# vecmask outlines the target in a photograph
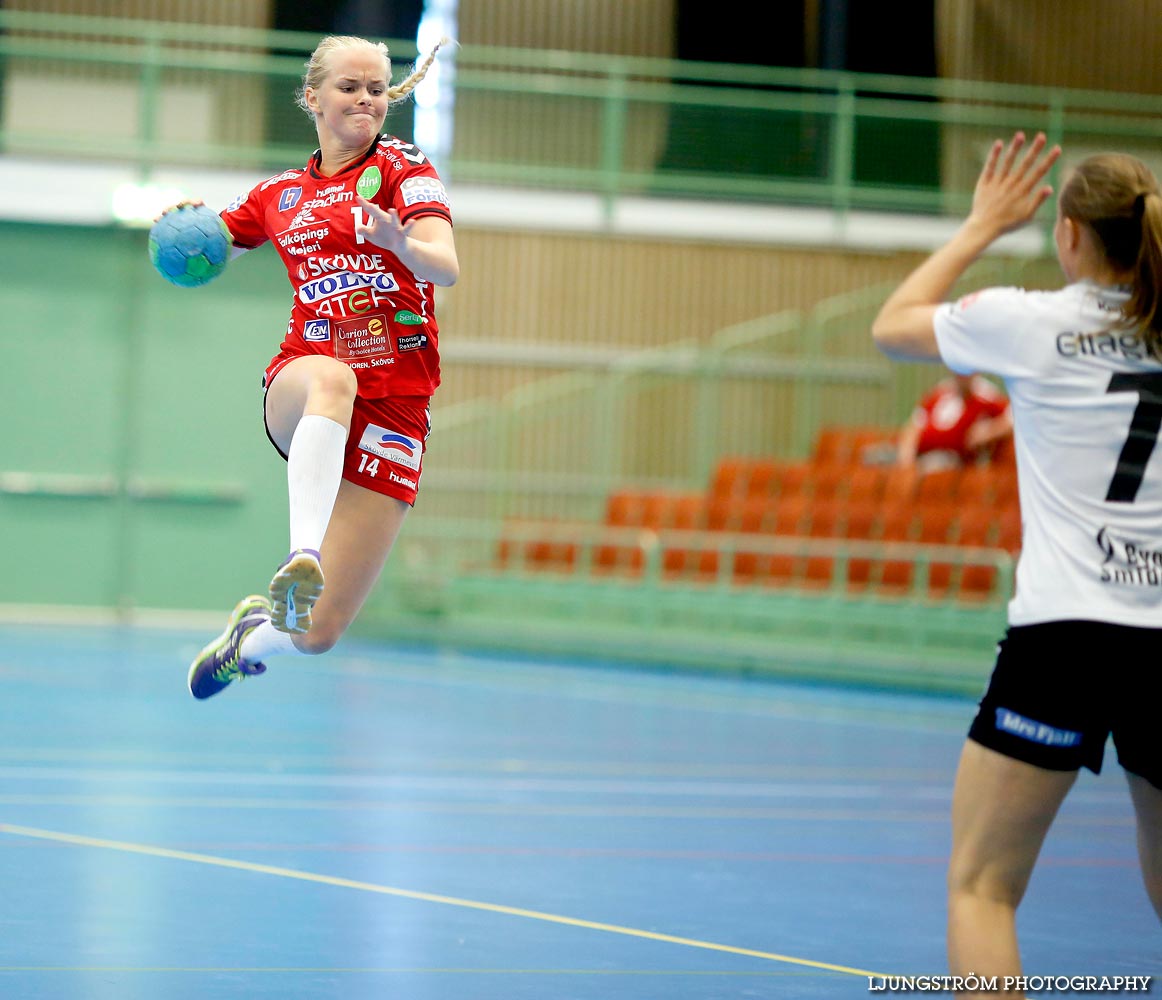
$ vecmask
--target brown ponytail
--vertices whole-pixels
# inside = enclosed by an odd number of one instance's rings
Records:
[[[1139,194],[1141,209],[1140,222],[1141,230],[1140,245],[1135,267],[1135,278],[1131,297],[1125,309],[1127,318],[1142,329],[1142,336],[1154,356],[1162,357],[1162,308],[1160,282],[1162,278],[1162,196],[1156,190]]]
[[[1089,227],[1096,235],[1107,260],[1119,270],[1132,274],[1131,296],[1123,310],[1123,325],[1138,331],[1152,354],[1162,359],[1162,195],[1157,180],[1145,164],[1129,154],[1100,154],[1084,159],[1072,172],[1061,194],[1060,209],[1062,215]]]

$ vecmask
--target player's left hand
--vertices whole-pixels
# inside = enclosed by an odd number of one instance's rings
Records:
[[[357,200],[366,215],[366,221],[357,221],[355,225],[356,234],[370,242],[397,255],[405,249],[408,237],[413,226],[413,222],[401,223],[397,212],[394,208],[384,209],[357,194]]]
[[[1042,182],[1061,154],[1060,146],[1047,147],[1046,137],[1042,132],[1037,134],[1022,155],[1025,139],[1024,133],[1016,132],[1007,148],[1000,139],[993,143],[975,188],[969,221],[983,226],[991,238],[995,238],[1019,227],[1031,220],[1038,209],[1052,194],[1052,188]]]
[[[172,212],[188,206],[200,206],[205,203],[200,199],[184,199],[167,207],[153,220],[155,223],[165,216]]]

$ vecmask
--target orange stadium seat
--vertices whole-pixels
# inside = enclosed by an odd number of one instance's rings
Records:
[[[846,495],[850,478],[855,467],[847,465],[832,463],[814,464],[808,476],[808,487],[813,497],[820,500],[833,499]]]
[[[1018,482],[1015,467],[1007,466],[995,466],[994,473],[992,501],[994,505],[1000,508],[1005,508],[1018,505]]]
[[[914,470],[906,468],[890,467],[886,472],[883,482],[882,499],[885,504],[890,506],[909,503],[915,495],[918,477]]]
[[[880,466],[855,466],[849,469],[847,480],[847,495],[850,499],[878,503],[883,496],[885,484],[888,477],[888,469]]]
[[[717,572],[718,553],[710,549],[679,544],[665,544],[662,553],[663,572],[670,577],[697,577],[712,576]],[[677,495],[672,498],[669,514],[664,525],[670,530],[688,532],[705,531],[708,525],[708,502],[702,495]]]
[[[997,543],[997,523],[995,511],[987,506],[964,506],[960,513],[958,542],[962,547],[993,548]],[[996,567],[986,563],[967,561],[961,567],[958,594],[962,599],[978,600],[992,594],[996,585]]]
[[[617,528],[646,528],[657,529],[660,525],[666,502],[664,494],[626,490],[614,493],[608,498],[605,521],[606,525]],[[640,546],[607,544],[597,546],[594,552],[593,563],[596,570],[604,572],[627,572],[633,575],[639,575],[644,567],[644,555]]]
[[[1022,545],[1022,528],[1020,508],[1014,501],[1012,504],[999,510],[997,516],[997,544],[1014,556],[1018,554]]]
[[[962,470],[956,496],[965,504],[991,504],[995,494],[998,478],[997,469],[991,464],[974,464]]]
[[[772,460],[755,460],[750,466],[746,492],[748,498],[772,496],[777,492],[777,485],[781,471],[779,462]]]
[[[846,504],[833,498],[813,498],[809,513],[808,537],[819,539],[834,539],[842,537],[847,510]],[[802,580],[808,585],[817,587],[830,585],[833,576],[835,560],[833,556],[816,554],[806,557]]]
[[[795,494],[779,498],[773,502],[765,502],[743,513],[741,528],[744,532],[775,537],[802,536],[805,527],[810,498],[803,494]],[[743,582],[774,583],[788,583],[794,574],[795,560],[794,555],[748,550],[744,548],[735,553],[734,568],[735,578]]]
[[[891,591],[900,591],[912,585],[914,564],[911,559],[885,556],[873,567],[872,580],[876,588]],[[885,542],[912,542],[913,510],[909,501],[883,507],[881,514],[882,522],[879,540]]]
[[[919,475],[915,488],[914,495],[918,501],[922,502],[930,500],[946,500],[954,498],[957,494],[961,478],[961,471],[958,467],[936,470]]]
[[[1016,460],[1014,437],[1010,436],[1002,439],[995,445],[992,456],[992,463],[997,466],[1003,467],[1008,466],[1015,468]]]
[[[956,500],[950,497],[925,500],[919,504],[916,511],[918,529],[915,540],[920,543],[934,545],[949,545],[955,542],[959,511]],[[948,596],[953,586],[954,564],[946,560],[939,560],[928,563],[928,593],[936,597]]]
[[[870,541],[878,538],[880,531],[880,506],[878,498],[851,497],[847,502],[844,520],[844,539],[855,541]],[[847,584],[854,590],[866,589],[871,579],[872,567],[872,560],[863,556],[851,556],[848,561],[847,574]]]
[[[814,469],[813,463],[808,462],[784,462],[778,464],[776,476],[776,492],[779,497],[802,493],[810,488],[811,480]]]
[[[710,495],[706,501],[705,524],[706,529],[710,531],[732,531],[739,530],[738,526],[745,501],[732,498],[726,498]]]
[[[868,449],[877,448],[894,448],[897,434],[897,430],[893,428],[873,427],[860,427],[853,429],[851,461],[856,464],[865,461],[865,453]]]
[[[711,483],[709,492],[713,497],[726,499],[745,495],[747,485],[746,481],[750,463],[749,460],[737,458],[724,458],[717,463]]]
[[[842,426],[824,426],[817,434],[812,456],[813,461],[820,464],[834,463],[839,464],[847,463],[851,457],[853,431],[849,428]]]
[[[497,563],[502,567],[529,570],[568,572],[573,570],[577,561],[579,548],[577,543],[547,538],[519,540],[511,536],[514,532],[502,530],[497,552]],[[520,522],[513,522],[505,528],[518,526]]]

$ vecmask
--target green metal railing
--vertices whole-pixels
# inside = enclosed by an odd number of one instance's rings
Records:
[[[838,421],[854,425],[897,427],[940,372],[931,365],[894,365],[872,346],[870,324],[891,287],[879,285],[828,298],[806,312],[790,309],[723,328],[701,344],[683,343],[633,352],[587,350],[585,367],[577,367],[565,351],[558,372],[532,381],[493,399],[480,399],[439,410],[425,477],[427,506],[452,517],[485,511],[492,517],[548,517],[599,520],[609,493],[625,486],[683,491],[705,489],[717,461],[725,455],[808,456],[821,425]],[[966,287],[1028,282],[1045,263],[984,260],[975,265]],[[661,468],[647,469],[627,451],[631,442],[647,440],[653,452],[663,451],[662,433],[685,442],[678,457]],[[638,408],[652,393],[659,401],[642,417]],[[446,350],[449,361],[458,361],[455,342]]]
[[[715,460],[733,453],[805,456],[828,409],[828,394],[864,394],[865,410],[846,409],[848,421],[894,428],[933,371],[892,365],[870,347],[867,330],[885,290],[877,287],[834,297],[805,313],[791,310],[721,329],[705,343],[619,355],[522,386],[492,402],[475,401],[441,412],[425,478],[425,503],[410,517],[407,534],[388,571],[389,585],[366,615],[388,633],[434,641],[511,644],[521,635],[529,647],[677,663],[709,662],[740,669],[967,692],[980,686],[1011,595],[1013,560],[1007,550],[925,544],[613,527],[602,523],[607,499],[618,488],[704,492]],[[687,444],[669,475],[645,476],[625,452],[628,443],[648,436],[652,450],[664,450],[660,432],[633,420],[637,402],[661,387],[667,429]],[[794,577],[779,587],[735,577],[735,555],[741,553],[830,561],[829,584]],[[852,591],[846,568],[853,561],[905,561],[912,566],[912,586],[893,594]],[[954,588],[939,593],[930,586],[936,564],[954,575],[979,566],[992,571],[996,589],[967,602]],[[665,572],[663,556],[670,548],[714,556],[717,570],[710,575]],[[732,427],[741,408],[758,409],[772,426],[786,413],[778,443]],[[602,571],[596,553],[608,546],[635,552],[637,571]],[[985,261],[974,281],[1017,280],[1027,264]],[[564,563],[529,561],[520,555],[527,545],[570,552]],[[719,646],[713,653],[698,643],[713,634]]]
[[[879,209],[957,214],[965,210],[985,142],[1015,129],[1042,130],[1062,144],[1155,148],[1162,137],[1162,97],[828,71],[768,68],[564,52],[465,46],[440,54],[455,70],[454,126],[441,171],[454,182],[544,188],[600,195],[609,212],[617,199],[630,195],[814,204],[838,210]],[[13,152],[133,162],[146,174],[159,165],[176,163],[262,170],[298,162],[313,133],[291,100],[316,34],[0,11],[0,59],[5,87],[51,64],[54,81],[79,80],[67,89],[73,121],[65,128],[57,116],[24,115],[12,107],[0,130],[0,145]],[[197,87],[205,121],[174,123],[164,114],[166,95]],[[95,80],[116,81],[128,103],[120,110],[87,93]],[[397,60],[416,56],[414,42],[391,41]]]
[[[1012,558],[1003,550],[694,532],[656,531],[595,525],[495,524],[484,520],[428,518],[411,522],[386,570],[385,584],[371,597],[360,626],[366,632],[437,643],[591,657],[696,669],[741,670],[761,676],[792,676],[966,694],[978,693],[989,669],[991,652],[1004,626],[1004,601],[1010,593]],[[733,552],[836,559],[833,585],[812,591],[733,582]],[[911,589],[894,596],[851,594],[844,585],[843,563],[856,558],[911,559],[917,567]],[[929,597],[929,567],[938,562],[995,569],[999,588],[988,598],[972,604]],[[576,547],[573,569],[512,572],[497,557],[505,544],[516,554],[525,543],[543,544],[548,540]],[[670,545],[719,554],[719,576],[698,581],[669,578],[663,571],[662,552]],[[597,549],[608,544],[629,548],[641,554],[637,574],[593,572]]]

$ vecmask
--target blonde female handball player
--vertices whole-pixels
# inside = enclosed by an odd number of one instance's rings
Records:
[[[210,698],[235,680],[264,672],[273,656],[322,653],[332,648],[355,618],[379,576],[418,489],[429,422],[428,403],[440,379],[433,287],[453,285],[459,272],[448,199],[437,172],[419,148],[382,132],[389,105],[406,97],[427,72],[436,50],[405,80],[393,88],[386,46],[359,38],[332,35],[322,40],[309,61],[298,102],[314,122],[320,146],[304,167],[287,170],[255,186],[221,213],[238,248],[252,249],[271,241],[285,265],[296,296],[287,333],[264,375],[266,433],[288,464],[290,553],[274,575],[267,594],[243,598],[230,615],[225,630],[199,653],[189,669],[188,685],[195,698]]]

